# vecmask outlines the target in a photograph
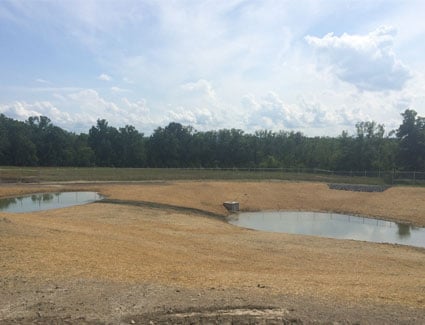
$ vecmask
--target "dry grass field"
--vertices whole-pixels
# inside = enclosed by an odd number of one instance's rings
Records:
[[[236,309],[252,316],[231,316],[242,323],[263,318],[302,323],[318,322],[379,323],[425,323],[425,249],[391,245],[262,232],[238,228],[219,219],[173,209],[163,209],[123,204],[95,203],[62,209],[22,214],[0,213],[0,323],[60,322],[85,323],[145,323],[148,319],[154,322],[184,320],[193,321],[193,312]],[[17,194],[64,190],[96,190],[111,199],[139,202],[153,202],[199,209],[226,216],[222,203],[227,200],[238,200],[243,210],[303,210],[345,212],[407,222],[425,227],[425,188],[395,187],[381,193],[365,193],[329,190],[326,184],[315,183],[265,182],[186,181],[121,184],[12,185],[0,186],[0,198]],[[253,310],[269,311],[270,315],[254,316]],[[181,311],[192,311],[191,317]]]

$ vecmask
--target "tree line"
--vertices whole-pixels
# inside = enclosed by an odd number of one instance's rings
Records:
[[[0,165],[17,166],[62,166],[143,167],[203,167],[240,168],[245,167],[278,168],[283,167],[318,168],[332,170],[389,170],[393,169],[425,171],[425,118],[418,116],[414,110],[407,109],[402,115],[403,121],[397,130],[386,133],[384,126],[373,121],[360,122],[355,125],[356,131],[354,135],[350,135],[345,131],[338,137],[308,137],[299,132],[287,131],[274,132],[266,130],[257,131],[253,134],[237,129],[225,129],[201,132],[192,127],[173,122],[164,127],[158,127],[150,136],[146,136],[130,124],[119,128],[111,127],[105,119],[99,119],[96,125],[91,127],[88,133],[75,134],[54,125],[47,116],[33,116],[24,122],[12,119],[0,113]]]

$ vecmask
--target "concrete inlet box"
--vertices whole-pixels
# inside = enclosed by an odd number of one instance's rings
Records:
[[[239,202],[231,201],[227,201],[223,203],[223,204],[226,209],[231,212],[238,212],[239,210]]]

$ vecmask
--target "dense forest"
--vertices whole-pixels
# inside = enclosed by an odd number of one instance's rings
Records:
[[[250,167],[274,168],[287,167],[319,168],[333,170],[355,171],[362,170],[387,170],[391,169],[425,171],[425,118],[419,117],[415,111],[409,109],[402,113],[403,120],[398,129],[386,133],[383,125],[370,121],[356,123],[356,135],[349,135],[346,131],[337,137],[308,137],[299,132],[292,132],[283,131],[275,132],[264,130],[250,134],[238,129],[223,129],[216,131],[198,132],[190,126],[185,126],[174,122],[164,127],[157,127],[151,136],[145,136],[133,126],[127,125],[118,129],[108,125],[107,120],[98,120],[96,125],[91,127],[88,133],[74,134],[52,124],[49,118],[44,116],[31,117],[25,122],[14,120],[0,113],[0,165],[19,166],[86,166],[141,167]]]

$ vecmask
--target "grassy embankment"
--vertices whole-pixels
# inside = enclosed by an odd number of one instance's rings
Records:
[[[276,169],[272,170],[262,169],[192,169],[166,168],[101,168],[97,167],[85,168],[63,167],[0,167],[0,182],[18,182],[27,183],[50,182],[95,181],[132,181],[177,180],[275,180],[326,182],[364,184],[385,184],[384,179],[379,177],[345,176],[336,175],[324,172],[319,173],[307,173],[302,171],[290,172],[283,170]]]

